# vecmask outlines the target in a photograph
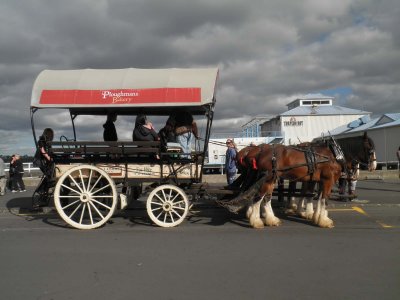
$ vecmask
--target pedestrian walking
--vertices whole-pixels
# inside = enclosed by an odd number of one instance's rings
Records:
[[[0,156],[0,196],[3,196],[5,194],[6,188],[6,183],[7,183],[5,171],[5,164],[2,158]]]
[[[13,154],[10,159],[9,164],[9,176],[7,184],[7,189],[10,191],[14,190],[13,189],[13,181],[14,169],[13,162],[14,164],[15,155]]]
[[[24,183],[22,178],[23,178],[24,171],[23,164],[21,160],[20,155],[16,154],[14,158],[13,166],[14,170],[13,179],[13,187],[12,192],[24,192],[26,191]]]

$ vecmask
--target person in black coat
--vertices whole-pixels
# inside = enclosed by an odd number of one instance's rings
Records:
[[[151,122],[149,122],[146,116],[141,114],[137,116],[135,124],[135,127],[133,131],[133,141],[158,141],[159,139],[157,132],[155,131],[153,126]]]
[[[115,124],[114,124],[117,119],[117,114],[113,113],[111,113],[107,115],[107,119],[105,124],[103,124],[104,131],[103,133],[103,137],[104,141],[117,141],[118,139],[117,133],[116,131]]]

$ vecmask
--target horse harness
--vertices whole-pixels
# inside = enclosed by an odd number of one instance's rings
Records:
[[[308,170],[307,169],[307,174],[302,177],[296,179],[295,181],[307,176],[310,176],[310,180],[312,181],[313,175],[318,164],[322,163],[329,162],[329,157],[315,152],[313,147],[314,146],[310,145],[306,147],[302,147],[290,146],[290,148],[304,153],[305,159],[305,163],[300,163],[289,166],[281,169],[277,169],[276,164],[275,148],[273,152],[272,163],[272,172],[276,177],[276,172],[280,171],[285,172],[297,168],[307,166]],[[322,157],[323,159],[318,160],[318,157]]]

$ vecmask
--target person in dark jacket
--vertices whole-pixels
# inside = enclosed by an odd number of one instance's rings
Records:
[[[49,146],[47,142],[51,142],[53,140],[54,136],[54,131],[50,128],[45,128],[42,134],[39,138],[38,143],[38,149],[35,154],[34,161],[34,165],[40,168],[43,173],[45,174],[49,171],[49,167],[52,163],[52,159],[49,154]]]
[[[175,116],[171,115],[167,120],[165,125],[159,132],[159,136],[163,146],[166,147],[167,143],[176,143],[175,126],[176,122],[175,120]]]
[[[16,154],[13,162],[12,165],[14,169],[13,182],[13,188],[12,192],[16,192],[21,191],[19,192],[24,192],[26,191],[24,183],[22,178],[24,173],[24,170],[22,162],[19,155],[17,154]]]
[[[148,120],[146,116],[141,114],[137,116],[135,124],[135,127],[133,131],[133,135],[132,137],[133,141],[158,141],[159,139],[158,135],[153,126],[151,122],[149,121]]]
[[[113,113],[111,113],[107,115],[107,119],[105,124],[103,124],[104,131],[103,133],[103,137],[104,141],[117,141],[118,139],[117,133],[116,131],[115,124],[114,124],[117,119],[117,114]]]

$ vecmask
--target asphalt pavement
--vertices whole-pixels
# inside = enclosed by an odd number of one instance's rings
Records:
[[[281,226],[255,230],[249,227],[244,215],[234,215],[219,207],[193,207],[186,221],[174,228],[161,228],[153,225],[142,207],[131,209],[112,218],[110,222],[101,228],[87,231],[71,229],[58,216],[52,208],[43,214],[24,214],[24,209],[29,208],[34,187],[29,185],[25,193],[10,193],[0,198],[1,213],[0,218],[0,291],[2,299],[206,299],[214,300],[271,299],[358,299],[371,300],[397,299],[400,294],[400,239],[400,182],[396,180],[363,180],[358,183],[358,202],[343,202],[332,199],[329,203],[329,214],[336,224],[334,229],[321,229],[295,217],[288,217],[276,212],[283,222]],[[213,183],[224,178],[207,177],[207,181]]]
[[[343,201],[344,199],[340,199],[336,187],[333,188],[333,192],[329,204],[329,208],[347,207],[351,207],[355,205],[362,206],[360,207],[377,205],[382,206],[400,205],[400,179],[399,179],[393,177],[388,179],[366,179],[358,181],[356,193],[358,197],[350,201]],[[11,213],[16,214],[20,212],[25,212],[30,209],[32,203],[31,198],[38,180],[37,178],[29,178],[24,180],[26,181],[26,191],[13,193],[11,191],[7,191],[5,195],[0,197],[0,213]],[[212,184],[222,185],[225,180],[225,175],[205,175],[203,181]],[[205,204],[207,207],[215,205],[213,201],[208,200],[206,201],[200,201],[198,205]],[[44,213],[54,212],[54,209],[50,208],[44,208]],[[132,208],[139,208],[143,205],[133,205]]]

